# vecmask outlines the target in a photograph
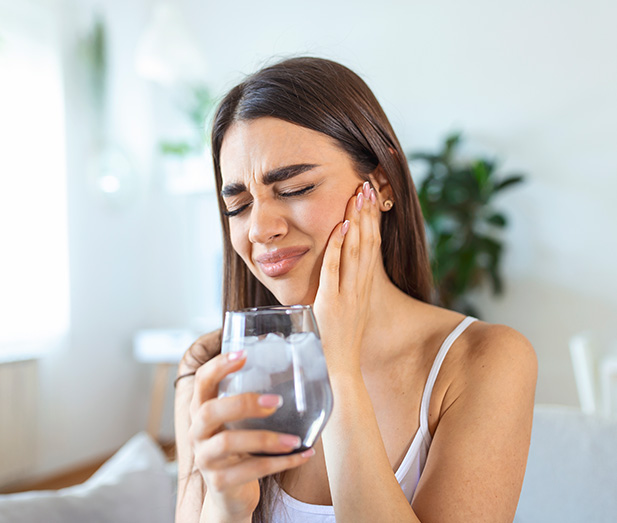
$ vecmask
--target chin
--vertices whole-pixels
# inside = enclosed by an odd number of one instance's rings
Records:
[[[269,288],[269,289],[283,306],[299,305],[313,305],[316,295],[316,290],[312,289],[291,289],[283,285],[276,289]]]

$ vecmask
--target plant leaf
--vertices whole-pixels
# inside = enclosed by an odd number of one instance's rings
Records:
[[[185,156],[193,151],[193,147],[189,143],[185,142],[160,142],[159,146],[162,154],[180,156]]]
[[[449,134],[446,138],[444,143],[444,147],[441,155],[444,160],[449,161],[454,151],[459,144],[462,140],[462,134],[460,131],[456,131]]]
[[[501,213],[498,212],[493,214],[486,219],[487,222],[499,227],[505,227],[507,224],[507,220],[505,216]]]
[[[478,160],[472,164],[471,173],[476,181],[481,191],[486,187],[489,177],[490,171],[487,167],[486,163],[482,160]]]
[[[524,175],[512,175],[498,183],[494,186],[493,192],[497,192],[517,184],[521,183],[524,179]]]
[[[423,160],[429,163],[433,163],[441,160],[440,156],[425,152],[417,152],[413,153],[408,153],[407,156],[408,160]]]
[[[503,292],[503,282],[501,277],[499,274],[496,266],[491,266],[489,269],[489,273],[492,285],[493,295],[501,295]]]

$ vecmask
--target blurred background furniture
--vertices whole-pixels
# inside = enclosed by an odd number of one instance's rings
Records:
[[[609,331],[584,331],[570,338],[569,347],[581,409],[584,413],[601,415],[607,418],[617,417],[617,333]]]
[[[136,333],[133,340],[134,354],[137,361],[155,365],[155,373],[151,393],[149,414],[147,424],[147,432],[153,439],[158,440],[160,426],[165,404],[166,393],[169,387],[170,377],[170,372],[178,364],[184,353],[197,338],[198,334],[190,329],[150,329],[148,330],[141,330]]]
[[[550,405],[535,405],[534,422],[528,463],[515,523],[580,523],[584,522],[605,523],[617,521],[617,421],[607,419],[602,416],[584,413],[573,407]]]
[[[134,436],[112,457],[108,460],[88,479],[82,483],[57,490],[38,490],[0,495],[0,523],[86,523],[172,523],[175,505],[175,484],[176,468],[174,463],[167,463],[164,453],[155,441],[143,432]]]

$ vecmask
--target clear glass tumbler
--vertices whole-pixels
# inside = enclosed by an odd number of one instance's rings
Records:
[[[333,399],[324,355],[317,327],[311,306],[285,306],[262,307],[226,312],[222,340],[222,353],[246,350],[248,359],[242,369],[229,375],[219,384],[219,397],[228,396],[249,392],[280,394],[284,404],[271,416],[264,418],[251,418],[226,424],[229,429],[253,429],[268,430],[298,435],[302,441],[301,447],[292,452],[301,452],[313,446],[323,429],[332,411]]]

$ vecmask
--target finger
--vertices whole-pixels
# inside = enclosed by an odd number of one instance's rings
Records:
[[[358,265],[361,247],[360,242],[360,221],[362,209],[365,203],[361,185],[356,192],[356,196],[351,199],[348,204],[346,215],[350,222],[349,230],[346,235],[341,254],[340,287],[341,292],[351,292],[355,291],[358,275]]]
[[[191,434],[194,440],[209,438],[221,429],[223,424],[253,418],[264,418],[273,414],[282,404],[282,397],[274,394],[245,393],[221,398],[211,399],[203,403],[192,418]]]
[[[347,234],[350,224],[349,220],[345,220],[344,222],[337,224],[331,234],[325,249],[324,256],[320,273],[320,281],[319,288],[320,292],[324,292],[331,295],[336,295],[339,291],[339,284],[341,257],[341,252],[344,241],[344,236]]]
[[[280,454],[287,454],[299,448],[303,441],[296,435],[279,433],[271,431],[249,430],[225,430],[204,441],[199,452],[199,466],[203,469],[221,468],[229,465],[229,458],[235,459],[240,455],[245,455],[251,453]]]
[[[199,406],[206,401],[217,397],[219,383],[225,376],[242,368],[246,361],[246,351],[238,351],[218,355],[207,362],[198,369],[195,376],[194,391],[191,403],[191,413],[194,413]]]
[[[372,265],[370,271],[373,275],[378,262],[381,258],[381,214],[375,189],[372,187],[370,198],[372,205],[371,211],[373,216],[373,230],[374,244]]]
[[[205,475],[206,482],[208,488],[218,491],[223,491],[264,477],[273,474],[302,465],[307,462],[315,452],[311,449],[302,453],[276,457],[251,457],[233,466],[224,469],[212,471]]]
[[[370,184],[367,180],[362,186],[363,204],[360,214],[359,227],[359,236],[360,252],[358,262],[358,277],[357,286],[359,287],[361,282],[366,282],[371,280],[372,276],[371,270],[374,257],[374,223],[375,217],[374,208],[374,204],[371,200],[371,188]],[[360,293],[365,289],[359,288]]]

